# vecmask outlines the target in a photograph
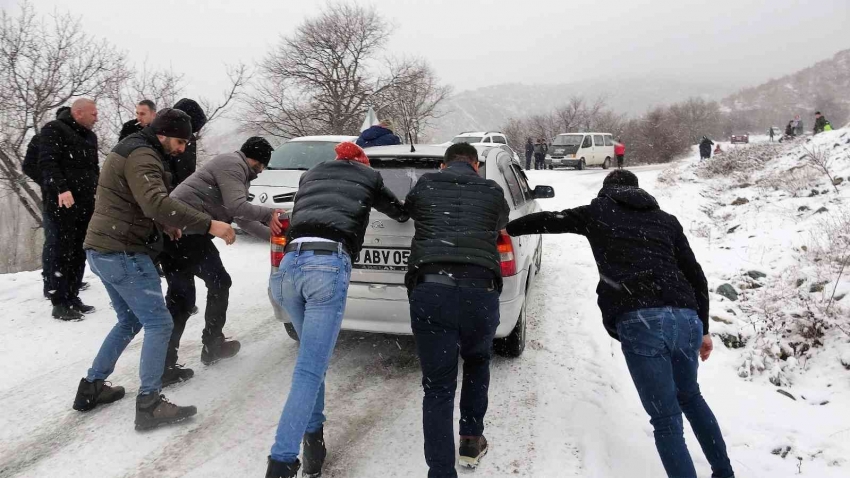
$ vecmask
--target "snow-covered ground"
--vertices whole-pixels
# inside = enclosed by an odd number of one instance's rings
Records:
[[[125,352],[111,381],[128,388],[128,398],[85,414],[71,410],[74,391],[115,317],[97,277],[86,274],[93,287],[82,298],[100,310],[82,322],[64,323],[50,319],[48,303],[42,299],[39,272],[0,275],[0,298],[4,311],[0,327],[0,477],[82,476],[203,477],[264,476],[265,460],[289,385],[297,348],[274,318],[266,299],[268,245],[241,237],[233,247],[220,246],[224,262],[234,279],[226,334],[243,341],[239,356],[207,368],[199,363],[202,317],[191,319],[182,343],[181,360],[196,371],[195,379],[164,391],[175,403],[198,405],[199,415],[186,423],[141,434],[133,431],[134,395],[136,390],[141,336]],[[584,237],[545,235],[543,266],[537,286],[530,294],[528,348],[520,359],[494,359],[490,403],[485,432],[493,448],[474,474],[461,472],[464,477],[659,477],[664,473],[654,447],[651,428],[628,373],[618,344],[604,333],[594,291],[598,278],[593,257]],[[721,424],[738,477],[847,477],[850,473],[850,375],[832,356],[849,347],[830,333],[832,352],[813,356],[807,373],[789,371],[783,389],[798,397],[796,401],[778,393],[766,373],[740,378],[740,367],[751,348],[727,349],[719,339],[711,359],[701,365],[701,388]],[[326,435],[329,451],[325,477],[422,477],[427,473],[422,451],[420,374],[411,337],[342,333],[328,374]],[[738,287],[742,271],[759,268],[771,279],[790,263],[792,251],[779,249],[787,235],[772,239],[771,229],[781,225],[768,214],[771,204],[737,213],[747,231],[734,234],[705,233],[722,227],[706,215],[706,205],[725,201],[714,183],[694,176],[696,157],[690,157],[662,174],[666,166],[634,167],[645,189],[656,195],[664,209],[679,216],[714,288],[726,281]],[[596,195],[606,172],[601,170],[528,172],[532,183],[555,186],[556,198],[542,201],[544,208],[554,210],[586,204]],[[710,477],[710,469],[689,429],[685,433],[700,476]],[[733,306],[713,295],[713,310],[726,319],[728,307],[743,315],[748,292],[742,291],[742,302]],[[721,332],[743,324],[735,319],[711,324]],[[203,311],[203,285],[199,283],[199,305]],[[810,201],[834,199],[820,195]]]

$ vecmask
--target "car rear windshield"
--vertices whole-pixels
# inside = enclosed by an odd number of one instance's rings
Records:
[[[337,157],[334,149],[340,142],[328,141],[291,141],[279,146],[273,153],[268,166],[269,170],[307,170],[322,162],[333,160]]]
[[[569,135],[559,135],[554,139],[553,146],[563,146],[565,145],[574,146],[581,145],[584,135],[576,134],[571,134]]]
[[[467,143],[480,143],[484,137],[472,136],[459,136],[452,139],[451,142],[454,144],[466,142]]]
[[[397,157],[372,157],[369,162],[373,168],[381,173],[385,185],[395,194],[398,199],[403,200],[423,174],[439,171],[443,160],[442,157],[401,158]],[[483,161],[479,169],[479,173],[483,178],[485,169]]]

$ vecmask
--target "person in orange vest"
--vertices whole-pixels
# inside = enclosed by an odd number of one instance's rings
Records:
[[[625,145],[619,139],[615,144],[615,155],[617,159],[618,168],[621,169],[623,168],[625,151]]]

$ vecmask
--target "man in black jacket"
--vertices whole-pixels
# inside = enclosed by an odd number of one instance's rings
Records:
[[[279,268],[270,276],[270,288],[273,299],[287,312],[300,340],[299,352],[288,397],[282,413],[269,459],[266,478],[294,478],[300,467],[298,457],[302,439],[304,443],[304,476],[320,476],[326,452],[323,439],[324,405],[324,378],[341,325],[350,277],[352,258],[357,258],[362,245],[371,209],[375,209],[402,223],[409,218],[399,201],[384,184],[381,175],[370,167],[368,158],[359,146],[346,142],[336,146],[337,160],[320,163],[301,176],[286,238],[285,254]]]
[[[406,279],[410,300],[411,325],[423,374],[423,420],[426,462],[429,466],[429,477],[456,477],[452,418],[457,381],[458,353],[464,358],[461,398],[460,439],[459,456],[462,464],[474,468],[489,448],[483,433],[488,402],[489,368],[493,339],[500,321],[499,298],[502,285],[500,256],[496,244],[499,232],[508,222],[509,209],[502,188],[495,182],[478,175],[479,164],[477,150],[467,143],[457,143],[446,149],[442,171],[423,175],[406,197],[405,207],[414,221],[415,229]]]
[[[156,106],[153,101],[146,99],[141,101],[136,105],[135,112],[136,118],[128,121],[123,124],[119,136],[119,142],[130,135],[140,131],[152,123],[152,122],[156,116]]]
[[[718,423],[702,396],[697,381],[698,358],[708,359],[713,347],[709,330],[709,302],[707,281],[676,218],[660,210],[656,199],[638,187],[638,177],[626,170],[616,170],[607,176],[597,197],[589,205],[557,212],[544,212],[527,215],[508,224],[507,231],[512,236],[547,233],[571,233],[587,236],[599,269],[598,300],[607,334],[620,341],[626,361],[644,407],[655,429],[656,446],[668,476],[689,478],[697,476],[683,437],[682,411],[690,423],[716,478],[728,478],[734,476]]]
[[[207,122],[207,118],[203,109],[195,100],[184,98],[174,104],[174,109],[180,110],[188,114],[191,119],[192,125],[192,136],[183,153],[168,160],[168,164],[172,177],[172,188],[176,188],[181,183],[195,172],[197,165],[197,137]]]
[[[534,148],[534,144],[529,136],[525,145],[525,169],[530,171],[531,167],[531,162],[535,151]]]
[[[713,141],[708,138],[707,136],[703,136],[699,144],[700,155],[701,159],[710,159],[712,150],[712,146],[714,145]]]
[[[95,308],[83,304],[78,295],[85,266],[85,254],[83,247],[87,226],[94,210],[95,194],[99,173],[97,138],[92,129],[97,120],[97,108],[94,101],[87,99],[78,99],[72,105],[71,110],[60,114],[59,118],[45,125],[40,132],[39,155],[39,168],[42,174],[44,213],[49,216],[58,238],[55,244],[49,248],[44,262],[48,288],[53,306],[53,317],[62,320],[80,320],[83,313],[91,313]]]

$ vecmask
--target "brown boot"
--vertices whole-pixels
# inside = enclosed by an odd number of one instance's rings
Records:
[[[197,412],[196,406],[178,406],[171,403],[166,399],[164,395],[150,394],[137,396],[136,410],[135,429],[139,431],[152,429],[162,425],[176,423],[195,415]]]
[[[489,451],[488,442],[484,436],[460,436],[459,455],[459,460],[461,465],[473,469],[477,467],[481,458]]]

